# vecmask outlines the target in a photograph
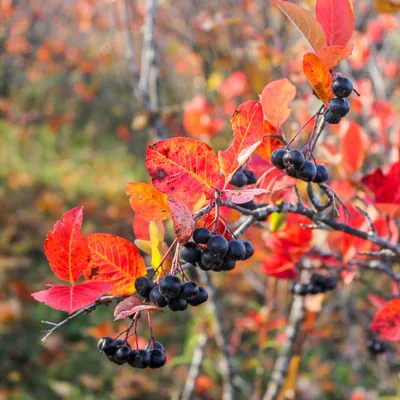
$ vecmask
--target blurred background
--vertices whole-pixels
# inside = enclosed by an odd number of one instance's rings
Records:
[[[82,204],[85,208],[84,232],[110,232],[134,241],[132,226],[133,214],[125,194],[125,181],[149,181],[143,162],[146,147],[151,141],[174,136],[190,136],[210,142],[215,150],[227,147],[232,136],[228,121],[238,104],[248,99],[255,99],[269,81],[287,76],[298,88],[292,115],[285,127],[288,137],[320,107],[302,73],[302,56],[309,50],[304,39],[277,8],[265,0],[160,0],[0,0],[0,387],[0,399],[176,399],[185,382],[192,358],[204,331],[209,333],[201,371],[194,388],[195,399],[219,399],[221,395],[221,370],[213,335],[213,313],[205,306],[188,312],[155,317],[154,334],[166,346],[169,361],[165,369],[139,371],[109,363],[96,349],[97,338],[124,329],[124,323],[113,323],[112,309],[102,308],[68,323],[42,344],[42,320],[60,321],[65,315],[35,302],[29,294],[55,281],[42,251],[46,233],[66,210]],[[400,138],[397,116],[400,109],[400,41],[398,1],[354,0],[356,25],[354,54],[337,69],[354,81],[361,98],[352,97],[352,111],[347,120],[357,122],[368,139],[368,160],[360,171],[343,168],[340,150],[341,140],[348,129],[348,121],[331,127],[318,156],[330,163],[337,178],[350,183],[360,177],[365,170],[397,157]],[[275,280],[263,274],[257,261],[245,269],[213,278],[221,299],[235,366],[238,399],[258,399],[264,389],[280,347],[290,296]],[[396,399],[396,370],[392,360],[371,357],[366,348],[363,327],[342,316],[334,301],[328,314],[320,313],[317,327],[310,332],[300,363],[298,399]],[[276,305],[266,313],[263,286],[275,294]],[[356,287],[345,293],[363,308],[363,290]],[[314,0],[297,2],[309,10],[315,6]]]

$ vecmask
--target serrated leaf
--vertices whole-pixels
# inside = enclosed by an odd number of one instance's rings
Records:
[[[55,225],[53,231],[48,233],[44,246],[45,253],[51,268],[54,273],[59,279],[64,280],[72,284],[78,280],[82,273],[89,263],[90,255],[86,238],[82,236],[81,227],[83,219],[83,207],[77,207],[65,213]]]
[[[326,106],[333,97],[334,97],[332,91],[332,76],[329,71],[320,59],[313,53],[308,53],[304,55],[303,62],[303,69],[308,81],[318,97]]]
[[[337,66],[339,62],[345,59],[351,55],[354,49],[354,45],[331,45],[333,46],[322,47],[316,54],[326,67],[327,69],[331,69]]]
[[[262,106],[265,119],[275,128],[279,129],[291,114],[291,110],[288,106],[291,101],[296,97],[296,88],[287,78],[273,81],[267,84],[263,90],[260,97],[260,102]]]
[[[111,287],[112,287],[110,283],[100,281],[92,282],[88,281],[81,284],[69,286],[62,286],[48,285],[50,289],[40,291],[32,294],[32,295],[37,301],[41,302],[54,309],[64,311],[70,313],[70,314],[91,304],[100,298],[101,296],[110,291]]]
[[[263,111],[260,102],[251,101],[240,104],[231,119],[231,123],[234,139],[228,150],[217,153],[221,169],[225,177],[225,187],[234,174],[248,159],[254,152],[263,139],[264,131]]]
[[[169,209],[171,210],[172,220],[176,237],[179,243],[184,244],[190,239],[195,228],[195,222],[193,218],[192,214],[188,208],[184,203],[169,196],[167,200]]]
[[[400,340],[400,299],[393,299],[387,303],[384,307],[375,314],[373,321],[371,325],[371,329],[378,333],[381,338],[385,340],[397,341]]]
[[[354,29],[354,10],[350,0],[317,0],[316,5],[316,18],[321,25],[325,33],[328,46],[333,45],[346,45],[352,36]]]
[[[126,194],[130,196],[130,204],[133,210],[139,214],[143,218],[149,221],[161,221],[170,217],[171,215],[167,202],[167,195],[150,185],[144,183],[134,182],[127,182],[126,187]]]
[[[288,1],[280,0],[275,0],[275,2],[278,6],[306,39],[314,50],[317,51],[321,48],[327,45],[326,37],[323,29],[320,24],[315,17],[306,10],[294,3]]]
[[[143,304],[143,301],[139,297],[135,296],[129,296],[129,297],[120,302],[116,307],[114,311],[114,321],[120,320],[128,317],[138,312],[146,310],[156,312],[163,312],[161,309],[153,305],[149,305]]]
[[[219,166],[217,157],[212,148],[205,143],[195,139],[179,137],[160,141],[149,147],[146,153],[145,165],[152,179],[153,185],[162,192],[171,195],[180,200],[192,203],[196,201],[218,181],[219,175]]]
[[[84,274],[87,279],[95,280],[99,280],[111,283],[112,287],[111,294],[117,296],[129,295],[135,292],[134,282],[137,277],[146,275],[146,266],[137,248],[129,241],[120,237],[110,234],[105,234],[95,233],[87,236],[89,248],[91,255],[91,260]]]
[[[255,188],[255,189],[230,190],[224,190],[222,193],[224,198],[225,196],[228,201],[230,201],[238,205],[246,203],[254,199],[254,197],[259,195],[268,193],[268,191],[264,189],[259,189]]]

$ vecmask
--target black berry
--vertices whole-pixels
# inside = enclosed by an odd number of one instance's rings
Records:
[[[325,286],[328,278],[326,276],[316,273],[314,273],[311,275],[310,282],[311,283],[315,285]]]
[[[197,306],[202,304],[207,301],[208,297],[208,295],[207,291],[203,287],[199,286],[199,294],[194,298],[190,300],[188,300],[188,303],[192,306]]]
[[[376,339],[373,339],[369,341],[368,342],[367,344],[369,349],[373,354],[382,354],[386,352],[387,351],[387,347],[386,343]]]
[[[286,167],[286,171],[285,169],[287,175],[294,178],[297,178],[297,170],[293,167],[288,167],[287,169]]]
[[[323,183],[327,181],[329,176],[328,171],[328,169],[323,165],[320,164],[316,166],[316,174],[313,180],[314,183],[319,183],[317,184]]]
[[[209,271],[211,269],[210,266],[206,265],[208,266],[204,265],[201,261],[199,262],[197,262],[196,265],[198,267],[202,270],[205,271]]]
[[[257,202],[256,204],[254,200],[252,200],[246,203],[239,204],[240,207],[250,210],[253,210],[257,208]]]
[[[282,149],[278,149],[272,152],[270,159],[272,164],[276,167],[280,169],[285,169],[285,166],[283,162],[283,158],[287,151],[287,150],[280,148]]]
[[[148,352],[144,350],[132,350],[128,362],[132,367],[139,368],[143,369],[148,367],[149,365],[150,357]]]
[[[135,287],[138,294],[147,299],[149,298],[150,292],[154,286],[154,284],[151,280],[146,277],[140,277],[135,280]]]
[[[252,171],[248,170],[243,170],[243,172],[247,178],[247,183],[248,185],[255,184],[257,182],[257,178],[256,174]]]
[[[309,160],[306,160],[303,166],[300,170],[297,171],[297,178],[307,182],[311,182],[315,177],[316,175],[317,169],[314,163]]]
[[[153,349],[148,351],[149,357],[149,367],[153,369],[162,367],[166,362],[166,356],[164,352],[159,349]]]
[[[195,229],[195,231],[193,233],[193,239],[196,243],[201,244],[206,244],[209,239],[211,238],[212,234],[210,230],[204,227],[202,227]]]
[[[234,260],[229,259],[225,259],[225,260],[222,264],[220,268],[221,271],[230,271],[234,269],[236,265],[236,261]]]
[[[242,260],[246,260],[248,259],[254,255],[254,248],[252,244],[248,241],[246,240],[242,240],[242,242],[246,249],[246,253],[244,259]]]
[[[181,283],[178,277],[173,275],[168,275],[164,277],[163,277],[160,282],[160,292],[164,297],[168,299],[172,299],[178,297],[179,294],[181,290]]]
[[[306,296],[304,295],[308,294],[308,290],[307,285],[300,283],[292,283],[290,287],[290,290],[293,295]]]
[[[196,243],[192,242],[187,242],[182,248],[180,255],[181,257],[184,261],[194,265],[196,264],[196,262],[200,261],[201,254],[201,250],[200,248]]]
[[[351,81],[347,78],[343,77],[338,77],[333,81],[332,86],[332,90],[335,96],[341,98],[349,97],[353,90],[353,85]]]
[[[125,363],[117,361],[114,356],[115,355],[107,355],[108,360],[118,365],[122,365]]]
[[[339,115],[335,114],[328,110],[324,115],[325,122],[329,123],[330,124],[337,124],[341,121],[341,117]]]
[[[283,162],[287,169],[288,168],[293,168],[297,170],[301,168],[304,165],[305,159],[303,154],[300,150],[296,149],[290,149],[292,150],[287,151],[285,155],[283,157]]]
[[[116,352],[119,347],[123,345],[123,340],[119,339],[115,339],[117,340],[113,340],[111,343],[103,345],[103,352],[108,356],[113,356]]]
[[[182,284],[182,287],[181,292],[179,296],[187,300],[189,300],[197,296],[199,292],[199,289],[195,282],[186,282]]]
[[[337,98],[333,98],[329,103],[329,108],[328,108],[330,112],[341,117],[344,117],[350,110],[350,104],[347,99]]]
[[[104,347],[107,346],[109,346],[113,341],[114,340],[110,337],[106,336],[102,338],[101,338],[98,343],[98,348],[100,351],[104,351]]]
[[[248,180],[246,176],[243,171],[239,170],[233,175],[233,176],[230,182],[233,185],[240,188],[248,184]]]
[[[151,290],[150,294],[149,299],[150,297],[150,301],[157,305],[159,307],[165,307],[168,303],[166,299],[164,297],[160,292],[160,288],[159,285],[157,285]]]
[[[185,298],[177,297],[179,298],[175,298],[169,301],[168,305],[171,311],[185,311],[188,306],[188,302]]]
[[[216,269],[221,265],[223,261],[223,257],[219,256],[221,255],[216,255],[213,251],[207,248],[202,252],[201,259],[201,263],[205,268],[212,269]]]
[[[323,286],[314,284],[310,284],[309,289],[308,289],[310,294],[318,294],[324,292],[325,290]]]
[[[334,290],[336,288],[337,284],[337,279],[334,277],[329,277],[326,282],[325,284],[326,290]]]
[[[146,350],[150,350],[155,348],[160,350],[163,351],[164,351],[164,347],[160,342],[156,341],[155,340],[153,344],[153,341],[150,341],[150,342],[146,348]]]
[[[222,257],[225,257],[229,249],[229,243],[225,237],[220,235],[215,235],[211,237],[207,243],[207,249],[211,250],[215,253],[214,254],[218,255]]]
[[[246,255],[246,248],[242,241],[234,239],[229,242],[229,249],[226,258],[235,261],[244,259]]]
[[[121,345],[116,351],[114,355],[114,360],[120,363],[125,363],[129,360],[131,352],[131,348],[127,345]]]

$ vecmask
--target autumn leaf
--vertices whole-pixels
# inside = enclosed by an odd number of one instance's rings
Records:
[[[296,88],[288,79],[284,78],[282,79],[273,81],[266,85],[261,94],[260,99],[262,106],[265,120],[266,120],[275,128],[279,129],[291,114],[291,110],[288,106],[291,101],[296,97]]]
[[[167,202],[167,195],[161,192],[157,189],[145,183],[133,182],[127,182],[126,187],[126,194],[130,196],[130,204],[133,210],[139,214],[143,218],[149,221],[161,221],[170,217],[171,215]]]
[[[344,168],[350,173],[354,173],[360,171],[364,161],[366,153],[366,149],[367,145],[366,141],[366,137],[360,125],[356,121],[351,121],[341,141],[341,149],[340,153],[342,154],[343,164]]]
[[[219,178],[219,169],[218,158],[211,148],[205,143],[196,139],[186,138],[173,138],[160,141],[149,147],[146,153],[146,157],[145,161],[146,167],[152,179],[153,185],[162,192],[171,195],[180,200],[192,203],[196,201],[207,191],[212,188]]]
[[[354,12],[351,0],[317,0],[316,5],[316,18],[321,25],[325,33],[328,46],[333,45],[346,45],[352,36],[354,29]]]
[[[218,153],[219,164],[225,177],[225,188],[239,167],[243,165],[254,152],[258,146],[262,141],[264,133],[264,126],[262,106],[260,102],[252,101],[248,101],[240,105],[232,117],[231,124],[233,131],[234,139],[229,148],[225,151]]]
[[[267,255],[262,262],[262,268],[265,273],[270,276],[273,276],[279,279],[294,279],[297,275],[296,266],[287,253],[273,253]]]
[[[281,139],[277,137],[270,137],[266,136],[256,150],[256,154],[257,154],[265,160],[270,162],[270,157],[273,151],[285,145],[282,139]]]
[[[236,71],[224,81],[221,85],[219,89],[220,94],[227,100],[230,100],[236,97],[245,95],[249,90],[248,78],[244,72],[240,71]]]
[[[90,259],[90,254],[86,238],[82,236],[81,227],[83,219],[83,207],[77,207],[65,213],[55,225],[53,231],[48,233],[44,246],[45,253],[51,268],[54,273],[59,279],[67,281],[72,284],[77,281],[88,264]]]
[[[351,55],[354,49],[354,45],[331,45],[333,46],[322,47],[317,53],[318,58],[321,60],[327,69],[331,69],[337,66],[339,62],[345,59]]]
[[[114,311],[114,321],[120,320],[128,317],[138,312],[146,310],[150,311],[154,311],[162,313],[163,311],[159,308],[153,305],[149,305],[143,304],[142,300],[136,296],[129,296],[117,305]]]
[[[400,11],[400,3],[396,2],[396,0],[374,0],[374,7],[377,12],[382,13],[395,13],[399,11]]]
[[[95,280],[99,280],[111,283],[112,287],[111,294],[117,296],[129,295],[135,292],[134,282],[137,277],[146,275],[146,266],[136,247],[130,242],[120,237],[110,234],[105,234],[95,233],[87,236],[89,248],[91,255],[90,263],[84,273],[86,279]]]
[[[182,202],[171,197],[168,197],[168,205],[171,211],[173,224],[176,237],[179,243],[184,244],[190,239],[192,235],[195,228],[195,222],[193,218],[192,214],[186,205]]]
[[[400,299],[393,299],[387,303],[384,307],[375,314],[373,321],[371,325],[371,329],[378,333],[381,338],[385,340],[397,341],[400,340]]]
[[[248,202],[254,199],[255,196],[259,196],[259,195],[267,193],[268,191],[264,189],[260,189],[254,188],[256,189],[252,189],[230,190],[225,190],[221,193],[223,198],[236,204],[243,204]]]
[[[332,87],[332,76],[329,71],[320,59],[313,53],[308,53],[304,55],[303,62],[303,69],[306,76],[311,86],[320,100],[326,105],[333,98]]]
[[[317,51],[321,48],[327,45],[326,37],[324,31],[322,27],[315,17],[306,10],[294,3],[284,0],[275,0],[275,2],[278,6],[306,39],[314,50]]]
[[[45,285],[50,287],[50,289],[40,291],[32,294],[32,295],[37,301],[41,302],[54,309],[64,311],[70,313],[88,306],[100,298],[101,296],[110,291],[112,286],[110,283],[101,281],[88,281],[77,285],[67,286]]]

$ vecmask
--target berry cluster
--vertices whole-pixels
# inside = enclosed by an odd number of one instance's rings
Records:
[[[194,265],[205,271],[229,271],[234,269],[236,265],[236,261],[249,259],[254,253],[254,247],[248,240],[239,240],[233,239],[229,241],[222,235],[213,235],[209,229],[201,227],[194,230],[193,237],[194,242],[190,242],[183,246],[181,253],[181,258],[185,261]]]
[[[252,171],[244,169],[238,169],[233,176],[230,182],[233,185],[239,188],[240,188],[247,185],[254,184],[257,182],[257,178],[256,174]]]
[[[315,294],[322,293],[328,291],[334,290],[337,285],[337,279],[334,277],[329,277],[319,274],[314,273],[311,277],[310,283],[293,283],[290,288],[291,293],[295,295],[304,296],[310,294]]]
[[[328,109],[324,116],[326,122],[330,124],[338,124],[342,118],[350,111],[350,104],[346,97],[350,96],[353,90],[353,86],[350,80],[344,77],[340,76],[333,81],[332,86],[332,91],[336,97],[331,100],[328,105]]]
[[[305,159],[304,155],[299,149],[287,149],[281,148],[274,151],[271,155],[271,161],[274,166],[280,169],[284,169],[289,176],[300,179],[307,182],[322,183],[326,182],[328,179],[328,169],[323,165],[315,165],[312,161]]]
[[[162,308],[168,305],[171,311],[182,311],[186,309],[188,305],[197,306],[207,301],[208,297],[208,293],[203,287],[199,286],[195,283],[190,281],[182,283],[177,276],[171,275],[165,275],[158,284],[156,284],[146,277],[141,277],[135,280],[135,286],[138,293],[158,306]]]
[[[385,353],[387,351],[387,347],[386,343],[376,339],[371,339],[373,340],[369,340],[367,344],[369,350],[372,354],[376,355]]]
[[[121,365],[126,363],[135,368],[139,368],[143,369],[149,367],[153,369],[162,367],[166,362],[166,357],[163,345],[156,341],[150,343],[150,345],[145,349],[131,349],[129,344],[120,339],[112,339],[111,337],[105,336],[99,340],[98,345],[99,350],[104,353],[111,362]]]

